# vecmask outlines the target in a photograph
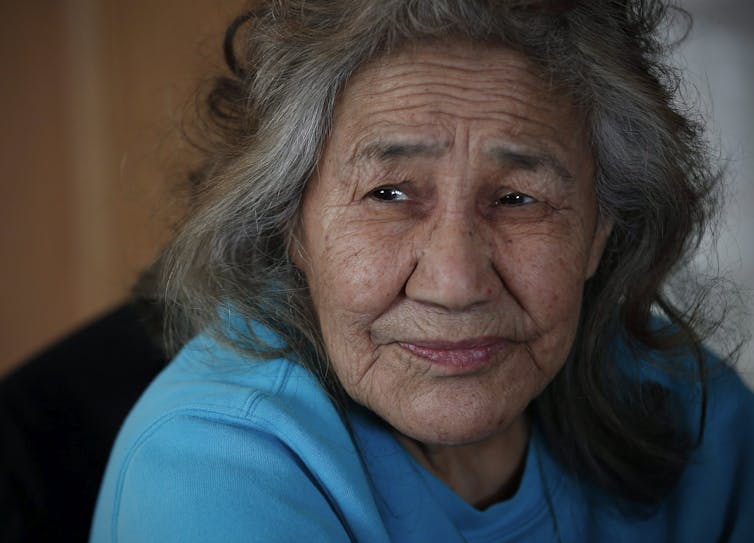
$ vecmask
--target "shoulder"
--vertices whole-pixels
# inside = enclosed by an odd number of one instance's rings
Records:
[[[689,348],[679,348],[674,352],[663,352],[650,350],[624,337],[619,337],[614,344],[614,354],[620,374],[630,383],[640,382],[659,385],[669,393],[677,408],[682,410],[683,422],[691,435],[708,434],[712,440],[727,426],[744,422],[754,414],[754,394],[732,365],[708,348],[702,348],[698,355]],[[653,324],[657,329],[671,326],[665,321],[655,317]],[[754,425],[754,418],[749,423]]]
[[[348,540],[349,529],[340,495],[344,484],[366,487],[350,436],[334,407],[314,378],[304,369],[286,360],[256,361],[220,346],[204,336],[191,342],[146,391],[129,416],[115,444],[100,493],[92,533],[92,541],[224,541],[249,540],[249,534],[263,541],[295,540],[315,534],[327,540]]]
[[[683,417],[686,428],[692,438],[698,438],[698,444],[692,455],[690,467],[709,465],[725,461],[732,470],[735,458],[747,463],[754,463],[754,455],[749,462],[742,454],[754,448],[754,393],[731,364],[706,348],[701,353],[701,361],[694,353],[683,351],[673,354],[664,354],[656,352],[646,353],[642,356],[633,358],[638,364],[639,379],[659,384],[670,392]],[[727,449],[724,455],[717,455],[721,448]],[[624,353],[624,361],[632,357]]]
[[[750,541],[754,528],[754,395],[732,366],[709,352],[705,352],[702,367],[705,378],[699,379],[699,362],[691,353],[668,354],[655,352],[634,354],[626,349],[618,361],[632,386],[637,378],[643,383],[660,385],[673,405],[673,415],[678,414],[689,438],[697,444],[689,451],[689,458],[677,484],[661,502],[652,507],[628,505],[569,477],[574,514],[579,520],[574,530],[588,534],[587,540],[633,541],[640,534],[654,541],[723,541],[734,543]]]
[[[733,368],[722,362],[716,361],[708,367],[707,383],[705,400],[705,421],[701,442],[693,457],[691,466],[711,464],[718,465],[722,471],[718,475],[725,472],[734,478],[745,471],[754,476],[754,393]],[[754,491],[754,477],[749,481]],[[754,500],[750,505],[754,508]]]
[[[701,534],[708,534],[708,540],[739,542],[748,541],[754,531],[754,394],[734,369],[710,355],[707,360],[706,394],[702,396],[697,390],[685,396],[694,400],[689,411],[695,415],[700,411],[700,405],[704,405],[704,424],[700,442],[694,451],[676,490],[670,500],[677,512],[677,520],[683,519],[683,526],[678,528],[690,538],[699,538]]]

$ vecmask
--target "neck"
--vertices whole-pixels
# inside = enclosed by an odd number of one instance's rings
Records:
[[[525,416],[521,416],[513,424],[502,431],[476,442],[456,445],[441,445],[421,443],[401,434],[396,435],[398,440],[417,461],[446,484],[464,500],[479,509],[484,509],[492,504],[512,497],[518,488],[523,471],[530,432],[530,425]]]

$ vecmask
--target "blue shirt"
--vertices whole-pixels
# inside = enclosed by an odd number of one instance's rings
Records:
[[[610,497],[598,494],[564,471],[549,453],[536,431],[530,441],[521,482],[515,495],[480,512],[422,467],[398,443],[379,418],[359,407],[350,408],[346,425],[320,385],[308,371],[288,360],[254,361],[201,335],[189,344],[150,386],[128,417],[117,438],[101,488],[91,535],[92,542],[294,542],[311,541],[406,542],[647,541],[680,542],[754,542],[754,398],[733,371],[722,372],[711,380],[706,434],[674,492],[649,516],[638,519],[626,516]]]

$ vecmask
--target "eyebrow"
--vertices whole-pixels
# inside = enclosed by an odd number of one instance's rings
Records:
[[[542,168],[549,169],[565,181],[572,181],[574,178],[573,174],[563,165],[561,161],[551,155],[534,151],[523,151],[508,147],[494,146],[486,151],[487,155],[496,161],[504,165],[513,165],[522,169],[532,171]]]
[[[429,142],[378,140],[368,144],[358,151],[354,157],[353,161],[368,160],[376,160],[381,162],[385,162],[396,159],[412,158],[417,157],[427,157],[431,158],[440,156],[447,150],[450,144],[446,142]]]

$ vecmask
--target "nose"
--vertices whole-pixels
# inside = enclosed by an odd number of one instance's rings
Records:
[[[416,263],[413,271],[405,285],[406,296],[411,299],[455,311],[463,310],[493,300],[499,296],[503,288],[503,282],[494,265],[492,245],[485,240],[479,224],[472,220],[465,212],[447,212],[427,228],[428,232],[421,240],[417,240]]]

